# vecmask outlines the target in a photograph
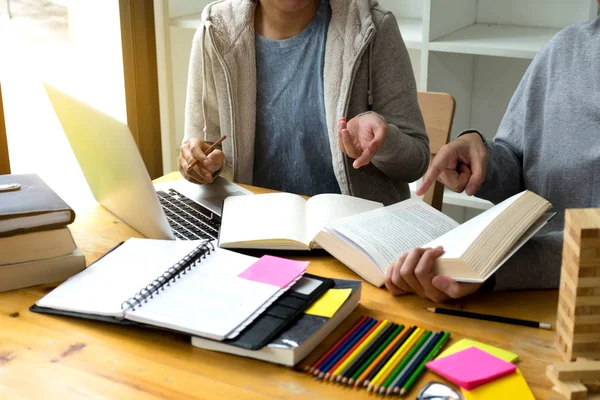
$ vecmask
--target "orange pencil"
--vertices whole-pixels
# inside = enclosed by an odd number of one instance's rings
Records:
[[[221,142],[226,139],[226,136],[222,136],[214,142],[211,146],[204,151],[204,154],[208,156],[211,152],[212,153]],[[187,170],[188,171],[194,167],[197,163],[198,161],[199,160],[195,159],[188,165]]]
[[[412,328],[406,327],[399,333],[393,341],[388,344],[388,345],[381,353],[371,364],[357,379],[354,385],[355,387],[361,384],[386,356],[396,345],[399,341],[403,339],[407,332]]]
[[[371,333],[381,325],[383,321],[378,321],[364,334],[362,336],[346,353],[341,359],[337,361],[331,369],[325,375],[325,379],[330,379],[332,380],[338,377],[335,375],[333,373],[359,346],[371,335]]]

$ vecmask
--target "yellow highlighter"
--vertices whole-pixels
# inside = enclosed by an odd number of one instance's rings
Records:
[[[394,355],[379,372],[369,384],[369,391],[373,389],[374,386],[378,385],[383,382],[385,377],[392,371],[391,367],[398,358],[414,345],[419,338],[424,334],[425,330],[418,328],[413,333]]]

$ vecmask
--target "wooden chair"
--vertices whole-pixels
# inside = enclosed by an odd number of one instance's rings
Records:
[[[446,93],[424,92],[418,92],[418,98],[419,104],[424,120],[430,143],[431,161],[443,146],[448,143],[453,123],[455,108],[455,100],[451,95]],[[438,181],[423,195],[423,200],[435,208],[441,211],[443,201],[444,185]]]
[[[7,142],[5,126],[1,87],[0,88],[0,175],[10,173],[10,166],[9,159]]]

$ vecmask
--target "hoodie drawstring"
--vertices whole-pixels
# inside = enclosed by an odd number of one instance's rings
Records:
[[[368,111],[372,111],[373,100],[372,85],[372,62],[373,44],[373,40],[369,45],[368,66]]]

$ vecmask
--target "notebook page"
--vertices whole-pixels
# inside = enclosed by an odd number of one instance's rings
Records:
[[[419,247],[453,229],[459,224],[442,213],[420,200],[415,198],[386,207],[344,219],[333,223],[329,229],[335,231],[337,236],[342,235],[354,245],[363,250],[373,260],[384,274],[389,265],[393,262],[404,252],[412,248]]]
[[[244,322],[258,309],[281,290],[279,287],[238,277],[239,274],[256,262],[256,258],[218,248],[197,265],[143,306],[128,312],[127,318],[134,321],[155,325],[217,340],[222,340]]]
[[[143,239],[131,238],[87,269],[69,279],[37,302],[38,306],[68,311],[105,316],[122,317],[121,303],[134,295],[203,242],[201,241],[176,241]]]

